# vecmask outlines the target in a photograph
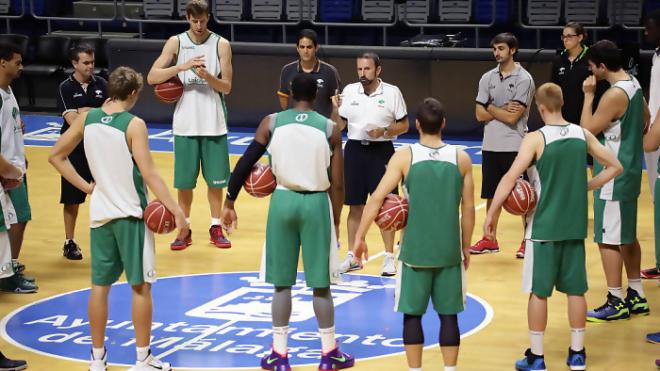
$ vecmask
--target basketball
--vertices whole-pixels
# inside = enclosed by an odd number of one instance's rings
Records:
[[[276,182],[270,166],[260,163],[256,163],[253,167],[251,172],[244,184],[244,189],[252,196],[259,198],[265,197],[271,194],[276,189]]]
[[[504,203],[503,206],[505,210],[514,215],[524,215],[532,211],[536,205],[537,199],[535,191],[529,182],[523,179],[518,179],[514,187]]]
[[[154,89],[154,92],[157,98],[161,101],[168,104],[177,102],[183,94],[183,85],[179,79],[176,76],[160,84],[157,84]]]
[[[143,218],[149,229],[155,233],[160,234],[165,234],[171,232],[176,228],[175,217],[159,200],[153,200],[145,207]]]
[[[381,207],[375,220],[375,223],[383,230],[393,230],[395,231],[404,228],[407,222],[408,210],[408,200],[395,194],[388,194],[386,197]]]

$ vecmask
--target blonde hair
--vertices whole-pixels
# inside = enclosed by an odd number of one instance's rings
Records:
[[[185,10],[188,17],[192,16],[197,17],[209,14],[209,8],[207,0],[189,0],[186,5]]]
[[[545,83],[538,88],[535,95],[535,98],[538,104],[543,104],[549,112],[554,112],[561,111],[564,102],[563,97],[562,91],[559,85],[549,82],[550,83]]]
[[[129,67],[123,66],[119,66],[110,74],[107,87],[109,96],[110,98],[122,101],[127,99],[130,94],[134,91],[140,92],[143,87],[143,78],[142,74]]]

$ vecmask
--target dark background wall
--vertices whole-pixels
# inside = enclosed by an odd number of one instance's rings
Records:
[[[383,62],[382,79],[401,88],[413,123],[415,108],[425,97],[432,96],[443,102],[447,113],[447,124],[445,134],[459,136],[479,136],[481,127],[474,118],[475,99],[481,74],[496,66],[490,49],[457,48],[451,49],[404,48],[400,47],[369,47],[368,50],[379,53]],[[231,127],[255,127],[265,115],[280,110],[276,94],[281,66],[297,58],[294,46],[253,43],[232,43],[234,76],[232,93],[227,97],[229,123]],[[108,42],[111,69],[120,65],[128,65],[142,72],[146,76],[153,62],[159,56],[164,40],[123,40],[115,39]],[[364,47],[345,47],[338,46],[321,48],[321,58],[335,66],[339,71],[343,85],[356,81],[355,56],[364,51]],[[533,75],[537,87],[549,80],[551,62],[555,55],[555,50],[521,50],[517,58]],[[133,111],[150,122],[170,124],[174,105],[166,105],[157,100],[151,87],[147,87],[142,94],[141,100]],[[648,72],[650,68],[650,53],[643,53],[640,63],[640,81],[648,83]],[[541,126],[537,111],[533,108],[529,123],[530,131]]]

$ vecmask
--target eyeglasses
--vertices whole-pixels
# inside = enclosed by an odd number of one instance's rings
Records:
[[[560,36],[561,40],[569,39],[575,37],[579,36],[577,34],[573,34],[563,35],[563,34]]]

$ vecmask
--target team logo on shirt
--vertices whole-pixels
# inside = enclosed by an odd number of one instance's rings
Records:
[[[307,120],[308,118],[308,114],[304,113],[300,113],[295,116],[295,120],[298,122],[303,122]]]
[[[259,281],[257,272],[231,272],[162,278],[153,285],[153,317],[151,349],[157,355],[177,368],[196,369],[215,369],[258,368],[261,357],[270,353],[272,341],[271,310],[273,286]],[[403,353],[402,326],[402,315],[393,311],[396,282],[391,278],[353,274],[345,275],[343,283],[331,286],[335,310],[337,340],[342,349],[361,360]],[[13,344],[29,350],[56,357],[85,362],[89,359],[91,344],[86,305],[90,291],[86,289],[44,299],[20,308],[0,321],[0,334]],[[317,365],[321,356],[319,334],[313,306],[313,289],[306,287],[303,273],[299,273],[292,289],[293,308],[290,324],[288,355],[292,366]],[[135,363],[135,339],[131,321],[131,308],[126,301],[131,295],[131,287],[126,283],[113,285],[109,298],[110,309],[106,333],[109,362],[113,365],[129,365]],[[480,298],[468,295],[465,311],[459,314],[459,327],[463,337],[478,331],[489,323],[493,315],[492,308]],[[423,319],[424,330],[429,334],[439,334],[438,318],[431,305]],[[437,336],[427,336],[425,346],[437,346]],[[406,360],[400,360],[402,367]]]
[[[324,80],[319,78],[318,80],[317,78],[317,88],[320,89],[324,87]]]
[[[569,129],[567,128],[561,128],[560,131],[560,135],[562,136],[566,136],[568,133]]]
[[[104,124],[109,124],[113,119],[113,117],[111,116],[105,116],[101,118],[101,122]]]
[[[565,67],[560,67],[558,72],[558,76],[559,74],[560,76],[564,75],[565,71]]]

